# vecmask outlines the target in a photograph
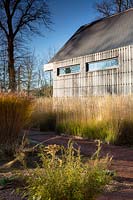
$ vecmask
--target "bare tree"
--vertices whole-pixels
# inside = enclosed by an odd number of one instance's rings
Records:
[[[8,86],[8,82],[7,78],[8,80],[7,67],[7,53],[5,47],[6,46],[2,46],[2,48],[0,50],[0,91],[2,92],[3,90],[3,92],[7,90]]]
[[[102,0],[101,2],[97,2],[96,5],[96,9],[103,17],[107,17],[113,14],[118,13],[119,13],[133,7],[133,0]]]
[[[40,34],[40,25],[44,24],[43,25],[48,28],[51,24],[49,7],[48,6],[45,0],[40,0],[42,1],[36,0],[1,0],[0,3],[0,37],[4,38],[5,42],[7,46],[8,58],[8,65],[9,83],[9,87],[11,91],[15,91],[16,89],[16,84],[15,63],[15,46],[17,42],[26,38],[29,34],[30,33],[36,34]]]
[[[44,96],[51,97],[53,93],[53,84],[52,71],[50,70],[46,72],[44,70],[44,63],[48,61],[44,61],[48,59],[49,60],[53,54],[52,54],[51,50],[48,51],[48,55],[47,57],[43,59],[39,59],[39,57],[37,57],[37,66],[36,64],[37,70],[36,76],[37,80],[37,84],[38,86],[36,92],[36,96]]]
[[[46,55],[44,55],[44,62],[47,63],[53,58],[56,53],[58,48],[53,46],[54,47],[49,47],[47,51]]]
[[[32,53],[27,52],[27,55],[24,59],[23,57],[23,61],[17,69],[17,86],[18,92],[20,92],[24,90],[26,91],[28,96],[29,96],[32,89],[33,91],[35,87],[36,89],[38,85],[38,71],[36,65],[37,61],[36,63],[36,58],[34,52]]]

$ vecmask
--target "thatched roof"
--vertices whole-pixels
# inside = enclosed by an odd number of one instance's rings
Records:
[[[59,51],[50,61],[51,62],[64,60],[77,57],[91,54],[104,51],[126,46],[133,44],[133,8],[121,13],[105,18],[95,21],[90,24],[85,25],[79,28],[76,32],[66,43]]]

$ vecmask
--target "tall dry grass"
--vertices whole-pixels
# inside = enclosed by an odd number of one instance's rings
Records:
[[[60,98],[62,99],[43,98],[36,100],[36,107],[34,111],[34,121],[44,125],[44,130],[50,128],[60,133],[64,133],[86,137],[92,139],[101,139],[107,142],[118,143],[133,143],[133,96],[108,96],[104,97],[99,97],[77,98]]]
[[[57,118],[54,108],[54,99],[51,97],[47,98],[49,97],[42,98],[44,97],[40,98],[39,98],[34,101],[34,109],[32,115],[32,127],[39,128],[43,131],[43,130],[48,131],[52,131],[56,129],[56,116]]]
[[[18,138],[21,132],[23,127],[28,123],[31,116],[31,100],[25,97],[23,97],[11,94],[0,94],[0,147],[2,150],[10,153],[14,151],[16,146],[18,142]]]

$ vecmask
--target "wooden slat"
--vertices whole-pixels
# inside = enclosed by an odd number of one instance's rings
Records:
[[[133,93],[133,45],[125,47],[124,47],[104,52],[94,54],[76,58],[54,63],[53,76],[54,81],[53,82],[53,94],[55,97],[74,96],[82,96],[101,95],[99,96],[110,94],[120,94],[124,95]],[[86,63],[88,62],[99,61],[105,59],[113,58],[114,57],[118,57],[120,67],[118,68],[102,70],[91,72],[86,72]],[[80,73],[74,74],[65,75],[61,76],[57,76],[57,68],[62,67],[73,65],[77,65],[75,64],[80,64],[81,69]]]

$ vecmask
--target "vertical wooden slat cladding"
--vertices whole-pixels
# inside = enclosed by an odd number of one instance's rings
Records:
[[[128,46],[115,49],[99,53],[94,54],[75,58],[62,61],[53,63],[54,64],[53,91],[54,96],[58,97],[77,96],[91,96],[96,95],[100,96],[109,94],[113,95],[116,94],[120,94],[124,95],[133,93],[133,45]],[[119,64],[118,68],[114,68],[102,70],[92,71],[87,70],[86,63],[108,59],[112,58],[116,58],[114,57],[118,57]],[[78,65],[76,64],[80,64],[80,73],[61,75],[57,76],[57,69],[61,67],[69,66],[74,65]]]
[[[133,93],[133,46],[131,46],[130,49],[130,59],[131,57],[130,61],[131,59],[130,64],[130,68],[131,72],[130,70],[131,74],[131,78],[130,76],[131,80],[131,93]]]

